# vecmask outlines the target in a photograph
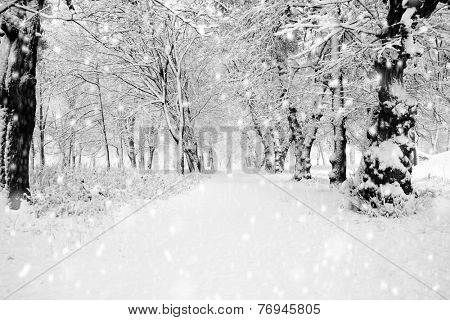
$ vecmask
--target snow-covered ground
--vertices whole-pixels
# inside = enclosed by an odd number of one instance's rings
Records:
[[[450,151],[442,153],[432,156],[430,156],[430,160],[422,161],[414,168],[413,175],[414,178],[417,179],[432,177],[437,177],[441,178],[450,179]]]
[[[163,200],[157,200],[85,247],[81,245],[105,228],[129,214],[141,204],[120,208],[98,219],[75,218],[53,219],[49,217],[35,220],[25,214],[7,213],[2,215],[0,238],[0,295],[4,297],[78,248],[77,252],[11,296],[15,299],[236,299],[303,299],[308,298],[333,299],[435,299],[440,297],[433,289],[448,297],[450,293],[450,198],[445,194],[435,199],[428,209],[418,214],[398,219],[370,218],[342,209],[343,199],[339,192],[329,189],[327,181],[320,178],[300,183],[293,182],[290,175],[249,175],[236,172],[232,174],[221,173],[204,177],[198,185],[190,190]],[[320,216],[292,197],[296,197],[318,211]],[[370,250],[368,246],[379,252],[385,259]],[[291,195],[277,187],[287,190]]]

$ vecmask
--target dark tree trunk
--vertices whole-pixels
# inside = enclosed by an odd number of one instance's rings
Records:
[[[99,73],[97,73],[96,78],[96,84],[98,91],[99,104],[100,114],[100,121],[103,137],[106,159],[107,170],[110,170],[111,166],[109,149],[109,145],[108,141],[107,134],[104,109],[104,105],[102,91],[100,80]],[[98,70],[98,65],[97,68]]]
[[[6,183],[6,166],[5,168],[6,161],[5,156],[4,156],[6,148],[7,140],[6,141],[7,133],[7,125],[9,122],[9,115],[5,106],[1,104],[0,105],[0,188],[2,189],[5,187]]]
[[[30,149],[29,170],[29,172],[30,178],[33,174],[35,163],[35,153],[34,142],[32,138]]]
[[[294,176],[294,180],[299,181],[303,179],[303,165],[302,158],[304,143],[303,145],[304,139],[303,135],[294,140],[294,151],[295,159]]]
[[[0,142],[1,146],[0,163],[2,167],[0,181],[6,186],[10,207],[16,210],[20,205],[20,200],[29,195],[29,153],[35,124],[36,102],[36,70],[38,43],[37,33],[40,32],[40,23],[39,16],[15,8],[5,12],[0,16],[1,22],[1,28],[4,34],[0,44],[0,110]],[[43,8],[43,0],[28,1],[29,6],[39,10]]]
[[[41,128],[40,127],[39,138],[40,136],[39,145],[39,149],[40,163],[41,167],[44,167],[45,165],[45,131]]]
[[[76,155],[76,153],[72,153],[72,161],[71,165],[73,169],[74,168],[75,170],[76,166],[77,153]]]
[[[42,100],[42,94],[41,92],[40,97],[41,100],[39,104],[38,114],[38,118],[39,140],[39,149],[40,165],[42,169],[45,165],[45,137],[46,121],[46,117],[44,114],[44,106]]]
[[[303,146],[301,152],[301,166],[300,170],[301,172],[302,178],[307,179],[311,179],[311,153],[312,147],[316,138],[319,122],[322,116],[321,114],[314,114],[309,125],[307,129],[305,138],[303,142]]]
[[[346,179],[346,167],[347,163],[346,154],[346,147],[347,143],[345,121],[345,117],[341,115],[334,118],[333,125],[334,134],[333,143],[333,153],[330,158],[330,162],[332,166],[332,169],[329,175],[329,179],[331,184],[335,185],[339,185],[343,183]]]
[[[415,124],[416,103],[412,100],[404,100],[396,94],[399,90],[403,90],[403,71],[406,66],[407,60],[405,56],[396,60],[376,63],[376,69],[382,76],[382,80],[381,87],[378,94],[379,96],[380,104],[378,108],[373,110],[373,124],[368,131],[368,137],[371,141],[371,145],[363,160],[365,165],[363,179],[364,184],[360,191],[361,195],[375,206],[375,202],[371,200],[384,198],[379,186],[390,184],[398,183],[406,195],[412,194],[412,187],[410,175],[412,171],[412,152],[415,147],[409,137],[409,131]],[[380,154],[389,155],[392,159],[389,163],[385,163],[387,159]],[[392,167],[391,163],[397,163],[396,167]],[[392,198],[388,197],[387,201],[392,201]],[[389,68],[385,65],[391,65],[394,67]],[[391,90],[396,87],[395,91]]]
[[[288,119],[291,135],[291,139],[293,144],[294,150],[295,162],[293,180],[300,181],[303,177],[302,153],[304,138],[301,125],[297,118],[297,110],[294,106],[289,106],[289,112]]]
[[[271,136],[270,131],[269,131],[261,137],[261,141],[263,146],[263,153],[264,151],[263,158],[263,164],[265,171],[269,172],[270,173],[274,173],[275,171],[275,167],[274,163],[275,158],[274,153],[271,147]]]
[[[72,141],[70,141],[69,144],[69,151],[68,156],[65,162],[65,165],[64,166],[69,168],[71,167],[71,163],[73,148]]]
[[[200,159],[198,153],[199,152],[198,148],[198,144],[195,140],[194,133],[193,129],[189,126],[185,126],[184,143],[185,147],[184,148],[184,152],[186,157],[186,161],[188,166],[189,172],[201,172],[202,169]]]
[[[119,161],[118,165],[119,169],[125,168],[124,167],[124,159],[123,142],[123,138],[121,133],[119,136],[119,144],[118,151]]]
[[[149,146],[148,155],[147,169],[150,170],[152,169],[154,153],[156,148],[153,146]]]
[[[409,59],[420,52],[417,48],[413,38],[416,17],[426,19],[431,15],[439,2],[448,3],[448,0],[418,1],[412,1],[390,0],[387,22],[389,27],[382,36],[383,41],[400,40],[392,49],[380,52],[379,58],[375,63],[375,69],[381,77],[380,86],[378,93],[380,104],[372,110],[373,123],[367,134],[371,145],[364,155],[360,172],[355,181],[355,194],[369,202],[371,206],[377,208],[386,203],[393,203],[395,198],[399,198],[412,194],[413,190],[411,177],[415,146],[410,137],[410,131],[415,127],[415,115],[417,111],[417,102],[410,98],[405,89],[403,81],[403,74]],[[387,191],[396,190],[395,195]]]
[[[333,126],[333,153],[330,158],[330,162],[332,166],[331,172],[329,174],[330,185],[341,185],[346,179],[346,169],[347,163],[346,150],[347,142],[345,122],[347,115],[345,114],[344,105],[345,104],[344,97],[343,76],[340,70],[339,79],[339,84],[338,88],[332,90],[332,109],[334,113]],[[339,91],[337,96],[335,91]]]

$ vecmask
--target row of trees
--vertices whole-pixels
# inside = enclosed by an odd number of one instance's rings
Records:
[[[201,126],[235,125],[236,118],[241,118],[241,125],[252,126],[263,146],[263,162],[254,164],[274,173],[283,172],[289,150],[295,155],[294,180],[311,179],[311,149],[318,135],[331,138],[330,183],[338,186],[348,179],[346,152],[348,143],[363,151],[363,160],[359,172],[349,185],[359,207],[368,202],[373,207],[412,194],[411,175],[417,140],[429,139],[437,150],[439,136],[449,125],[449,45],[447,0],[401,1],[257,0],[186,1],[126,0],[95,1],[79,0],[65,7],[57,4],[22,0],[1,6],[2,32],[0,59],[2,78],[0,184],[6,186],[12,199],[28,193],[28,153],[39,153],[40,165],[46,164],[46,155],[60,154],[62,166],[76,166],[88,155],[93,163],[101,155],[107,168],[112,167],[111,154],[115,152],[119,168],[124,166],[125,157],[133,167],[151,168],[153,155],[158,145],[157,132],[166,127],[177,148],[177,171],[201,171],[204,164],[202,151],[208,149],[212,155],[212,145],[200,145],[199,130]],[[41,31],[40,19],[44,20],[45,33]],[[135,130],[139,130],[139,139],[135,140]]]

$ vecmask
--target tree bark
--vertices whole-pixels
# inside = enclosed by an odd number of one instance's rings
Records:
[[[301,165],[301,169],[300,167],[302,178],[307,179],[311,179],[311,152],[313,144],[316,139],[318,128],[319,122],[322,116],[322,115],[318,113],[312,115],[311,121],[307,129],[301,152],[301,160],[300,158]]]
[[[304,138],[301,125],[297,118],[297,110],[292,104],[289,108],[289,112],[288,119],[291,135],[291,139],[293,144],[294,150],[295,162],[293,180],[300,181],[303,177],[302,160],[302,153]]]
[[[354,184],[358,198],[364,198],[373,208],[379,208],[381,204],[394,202],[394,198],[402,198],[413,193],[411,178],[413,159],[415,146],[410,137],[410,131],[415,127],[415,115],[417,111],[417,102],[408,95],[404,87],[403,76],[408,60],[420,52],[414,42],[413,31],[416,17],[426,19],[431,15],[439,2],[447,3],[449,1],[409,1],[404,4],[402,0],[391,0],[387,19],[388,27],[382,37],[383,41],[393,41],[397,42],[391,49],[381,52],[374,64],[375,69],[381,77],[378,95],[380,104],[372,110],[373,125],[368,130],[367,135],[370,141],[370,146],[364,155],[361,169]],[[396,190],[393,196],[391,190]]]
[[[106,159],[107,170],[110,170],[111,166],[109,148],[105,119],[104,112],[104,105],[101,87],[99,74],[97,72],[96,77],[96,84],[98,91],[99,106],[100,116],[100,121],[103,137],[105,151]]]
[[[118,151],[119,157],[119,161],[118,165],[119,169],[125,168],[124,167],[124,157],[123,144],[123,140],[122,133],[120,133],[119,136],[119,146]]]
[[[346,179],[346,171],[347,161],[346,150],[347,142],[345,121],[347,116],[344,109],[344,92],[342,71],[339,72],[338,88],[332,89],[332,109],[334,113],[333,126],[333,153],[330,158],[330,162],[332,166],[329,176],[330,184],[335,185],[341,185]],[[338,89],[338,95],[335,94]]]
[[[30,195],[29,186],[29,154],[35,124],[36,100],[36,70],[38,43],[39,39],[37,35],[40,31],[40,20],[38,15],[28,13],[22,10],[14,8],[3,13],[0,17],[3,34],[0,45],[0,130],[1,160],[0,181],[6,186],[10,208],[17,209],[20,205],[20,200]],[[32,0],[27,3],[31,8],[42,9],[44,0]]]
[[[33,137],[32,139],[30,148],[29,171],[29,175],[32,176],[34,171],[35,159],[35,151]]]
[[[147,169],[150,170],[152,169],[154,153],[156,148],[153,146],[149,146],[148,152],[148,156]]]
[[[42,97],[42,90],[41,85],[39,88],[40,92],[39,96],[40,100],[38,107],[38,118],[39,140],[39,151],[40,165],[42,169],[45,165],[45,134],[47,118],[46,112],[44,110],[44,105]]]
[[[188,166],[189,172],[201,172],[202,168],[200,158],[198,154],[199,150],[197,141],[195,140],[194,131],[191,126],[185,125],[185,133],[184,137],[185,145],[184,152],[186,156],[186,161]]]

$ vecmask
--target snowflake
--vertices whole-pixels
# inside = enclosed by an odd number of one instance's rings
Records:
[[[23,267],[18,274],[19,279],[20,278],[23,278],[27,276],[27,275],[31,269],[31,265],[29,263],[25,263]]]

